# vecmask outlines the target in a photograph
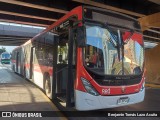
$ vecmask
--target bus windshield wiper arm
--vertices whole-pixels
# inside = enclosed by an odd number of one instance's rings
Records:
[[[114,47],[117,47],[117,42],[118,42],[115,37],[112,31],[108,26],[109,25],[105,24],[105,29],[106,27],[109,32],[111,36],[110,40]]]
[[[112,43],[117,48],[117,51],[118,51],[118,58],[120,62],[120,59],[121,59],[122,55],[121,55],[122,53],[121,53],[121,48],[122,48],[122,41],[121,41],[120,31],[118,30],[117,32],[118,32],[117,40],[113,34],[112,30],[111,31],[107,24],[105,24],[105,26],[108,30],[110,32],[112,38],[111,38],[111,41]],[[113,40],[112,39],[113,38]],[[113,40],[114,40],[114,41]]]
[[[118,57],[119,61],[120,61],[121,57],[123,61],[122,54],[122,44],[121,37],[120,30],[116,31],[118,32],[118,47],[117,45]]]

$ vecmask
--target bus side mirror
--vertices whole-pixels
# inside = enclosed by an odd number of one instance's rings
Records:
[[[77,43],[78,47],[85,47],[86,45],[86,34],[85,27],[83,26],[81,26],[77,28]]]

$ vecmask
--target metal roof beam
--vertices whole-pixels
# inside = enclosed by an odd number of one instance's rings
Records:
[[[157,13],[143,17],[138,19],[141,25],[142,31],[144,31],[150,28],[151,27],[156,27],[160,28],[160,12]]]
[[[13,39],[7,40],[2,39],[2,41],[0,38],[0,42],[15,42],[19,41],[24,42],[28,40],[29,39],[27,39],[23,40],[25,39],[19,40],[21,39],[17,40]]]
[[[64,14],[68,12],[68,11],[60,9],[48,7],[40,5],[37,5],[25,2],[13,0],[0,0],[0,2],[8,3],[11,4],[23,6],[31,8],[36,8],[37,9],[49,11],[54,12],[63,13]]]
[[[21,42],[23,43],[28,40],[5,40],[7,41],[3,40],[5,41],[0,41],[2,43],[12,43]]]
[[[52,21],[57,21],[57,19],[48,18],[36,16],[24,14],[19,13],[11,12],[0,10],[1,15],[2,14],[11,15],[23,17],[30,18],[43,20]]]
[[[12,43],[8,42],[9,43],[0,43],[1,45],[6,46],[19,46],[23,44],[25,42],[16,42]]]
[[[118,12],[119,12],[130,15],[139,17],[143,17],[146,15],[138,13],[123,9],[122,9],[115,7],[111,6],[96,2],[89,0],[72,0],[72,1],[81,3],[94,6],[106,9],[112,10]]]
[[[29,40],[29,39],[17,38],[0,38],[0,41],[7,40],[5,41],[14,40]]]
[[[6,22],[13,23],[22,24],[36,26],[45,27],[49,26],[46,24],[41,24],[28,22],[19,21],[15,20],[1,19],[0,20],[2,22]]]
[[[142,35],[145,37],[157,40],[160,40],[160,38],[155,37],[146,35]]]
[[[159,34],[160,34],[160,31],[153,30],[151,29],[147,29],[147,31],[153,32]]]
[[[15,37],[9,36],[11,37],[5,36],[0,36],[0,39],[30,39],[32,37]]]

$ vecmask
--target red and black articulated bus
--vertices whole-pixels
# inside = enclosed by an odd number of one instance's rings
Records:
[[[13,50],[12,57],[12,68],[15,72],[20,74],[34,83],[44,90],[47,96],[51,99],[59,102],[68,108],[73,107],[78,110],[82,110],[82,111],[117,107],[142,102],[144,99],[145,92],[144,83],[145,85],[144,76],[144,46],[142,32],[138,21],[132,17],[112,11],[94,7],[80,6],[69,12],[63,17],[47,28],[42,32],[31,39],[24,44]]]

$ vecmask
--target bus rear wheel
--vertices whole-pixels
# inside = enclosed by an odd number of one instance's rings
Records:
[[[45,87],[44,85],[45,89],[45,93],[50,99],[51,97],[51,87],[50,78],[51,77],[47,76],[45,78]]]

